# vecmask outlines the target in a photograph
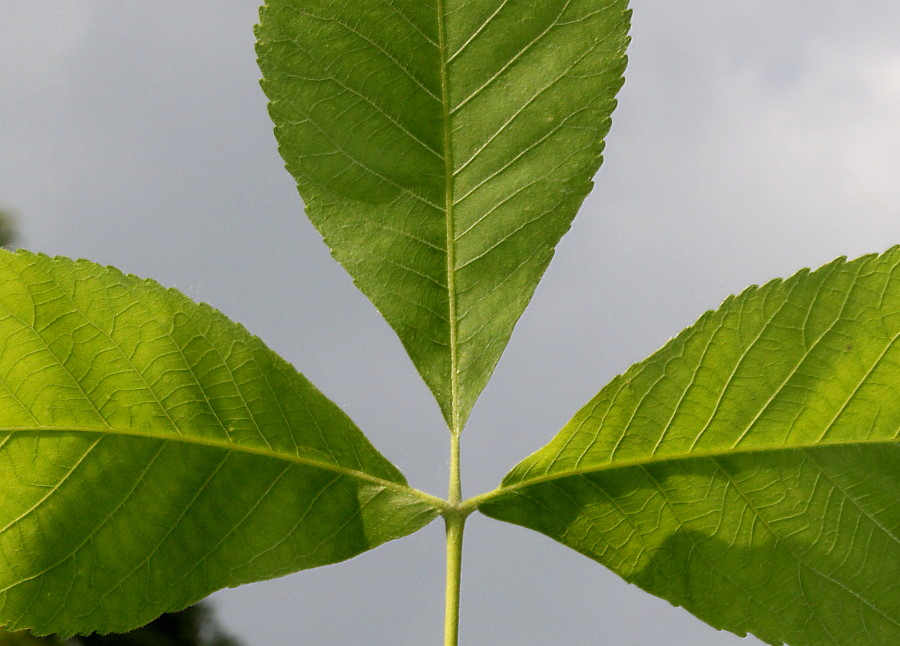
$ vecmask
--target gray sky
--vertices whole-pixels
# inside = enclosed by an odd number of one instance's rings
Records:
[[[900,9],[898,0],[756,0],[637,0],[630,65],[595,192],[589,197],[520,323],[464,434],[463,477],[467,496],[493,488],[513,464],[542,445],[610,378],[643,358],[730,293],[834,258],[884,250],[900,241]],[[215,306],[259,335],[348,412],[381,451],[400,466],[414,486],[442,496],[446,488],[446,433],[438,409],[388,326],[331,257],[302,213],[301,203],[279,158],[257,79],[252,31],[257,4],[248,0],[130,2],[94,0],[74,2],[0,0],[0,204],[18,212],[22,245],[37,251],[92,259],[178,288]],[[464,558],[461,642],[465,645],[719,645],[760,643],[713,631],[687,613],[622,582],[602,567],[538,534],[476,516],[469,523]],[[215,594],[221,620],[250,646],[291,644],[416,645],[439,643],[443,609],[443,527],[439,524],[345,563]]]

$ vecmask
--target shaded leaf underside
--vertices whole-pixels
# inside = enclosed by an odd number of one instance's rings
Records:
[[[714,626],[742,635],[749,632],[772,644],[890,646],[900,642],[900,411],[900,247],[848,263],[840,259],[820,269],[750,289],[707,314],[654,355],[613,380],[545,447],[514,468],[497,492],[485,497],[479,509],[489,516],[535,529],[610,567],[627,580],[690,611]]]
[[[269,0],[260,15],[258,53],[280,150],[306,204],[306,212],[342,265],[395,329],[452,428],[460,428],[485,384],[561,238],[591,186],[624,70],[629,13],[626,0],[308,0]]]
[[[141,625],[163,612],[183,608],[215,590],[338,561],[417,530],[437,515],[427,497],[407,487],[403,476],[373,448],[350,420],[295,370],[247,332],[208,306],[194,304],[176,291],[86,262],[4,252],[0,256],[0,515],[0,623],[44,633],[121,632]]]

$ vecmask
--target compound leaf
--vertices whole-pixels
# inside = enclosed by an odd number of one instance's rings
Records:
[[[839,259],[814,272],[803,271],[788,280],[751,288],[704,316],[654,355],[613,380],[549,444],[514,468],[497,491],[483,497],[479,509],[489,516],[535,529],[606,565],[627,580],[694,613],[712,626],[742,635],[750,631],[771,644],[889,646],[900,643],[900,442],[900,246],[882,254],[849,262]]]
[[[393,327],[436,398],[450,427],[460,429],[491,373],[561,238],[591,186],[624,68],[629,18],[625,0],[271,0],[263,8],[257,35],[260,62],[280,150],[306,204],[306,212],[340,262]]]
[[[0,261],[0,623],[44,633],[124,632],[149,621],[161,613],[183,608],[215,590],[346,559],[386,541],[414,532],[435,517],[437,510],[427,496],[409,488],[400,472],[376,451],[346,415],[258,339],[208,306],[195,304],[176,291],[87,262],[2,251]]]

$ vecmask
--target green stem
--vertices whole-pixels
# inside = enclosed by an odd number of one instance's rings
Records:
[[[461,490],[460,463],[460,433],[451,431],[450,467],[448,501],[452,507],[444,512],[447,547],[446,576],[445,619],[445,646],[458,646],[458,636],[460,589],[463,533],[467,514],[458,509],[462,499]]]
[[[460,466],[460,432],[451,432],[450,463],[449,483],[448,492],[448,500],[451,510],[456,510],[462,501]]]
[[[460,582],[463,534],[466,516],[462,514],[453,513],[445,516],[447,547],[446,594],[445,617],[445,633],[444,646],[458,646],[459,607],[460,595]]]

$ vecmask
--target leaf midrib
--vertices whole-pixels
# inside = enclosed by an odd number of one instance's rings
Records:
[[[603,464],[565,470],[530,478],[508,485],[503,485],[494,490],[466,500],[463,507],[473,511],[481,505],[501,496],[527,487],[572,477],[595,474],[613,470],[656,465],[668,462],[711,459],[756,453],[767,453],[835,447],[884,444],[888,445],[900,443],[900,436],[888,438],[799,443],[788,446],[783,444],[739,449],[727,448],[705,451],[697,451],[661,456],[653,456],[629,460],[620,460]]]
[[[448,50],[446,41],[445,0],[437,0],[438,44],[440,71],[443,150],[445,182],[444,191],[445,242],[448,306],[450,364],[450,429],[452,434],[458,435],[460,431],[459,404],[457,313],[455,274],[455,245],[456,241],[454,215],[454,181],[450,121],[451,114],[448,75]]]
[[[234,444],[229,442],[208,438],[139,431],[110,427],[68,426],[60,427],[51,426],[11,427],[0,427],[0,433],[82,433],[140,438],[141,439],[174,442],[270,458],[320,469],[351,477],[405,494],[416,497],[443,512],[448,507],[448,503],[442,499],[409,486],[387,480],[362,471],[307,457],[278,452],[270,449]]]

